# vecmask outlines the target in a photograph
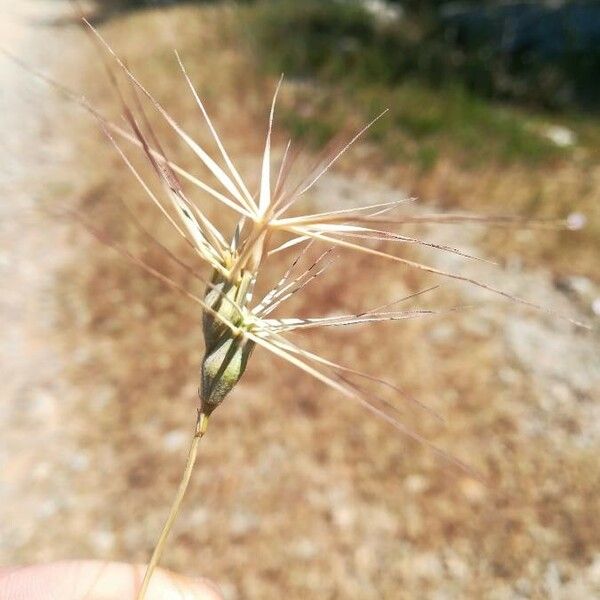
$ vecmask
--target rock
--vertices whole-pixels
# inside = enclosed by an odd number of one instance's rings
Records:
[[[375,19],[377,21],[383,24],[392,23],[397,21],[403,17],[403,8],[399,5],[394,5],[385,0],[362,0],[361,4]]]
[[[587,578],[591,584],[600,589],[600,554],[597,554],[592,562],[589,566],[586,571]]]
[[[467,501],[472,504],[479,504],[484,501],[487,495],[485,485],[474,479],[465,477],[460,480],[460,488]]]
[[[437,579],[441,577],[444,571],[442,562],[439,556],[433,552],[423,552],[415,555],[411,562],[412,570],[416,576],[425,579]]]
[[[315,542],[308,538],[301,538],[292,544],[291,551],[292,555],[297,558],[303,560],[311,560],[318,555],[318,547]]]
[[[445,323],[442,322],[428,329],[427,333],[427,337],[433,342],[440,345],[452,343],[456,338],[456,326],[452,323],[447,322]]]
[[[346,505],[341,505],[333,508],[331,512],[333,522],[335,523],[338,528],[343,529],[349,529],[355,524],[357,515],[353,507]]]
[[[421,493],[425,491],[429,486],[429,482],[427,478],[421,475],[413,474],[405,478],[404,485],[405,489],[410,493],[416,495]]]
[[[99,551],[99,553],[103,555],[109,552],[114,548],[115,542],[115,536],[114,532],[107,530],[98,530],[90,533],[90,540],[94,548]]]
[[[80,450],[81,451],[77,451],[70,455],[69,460],[69,467],[74,471],[79,473],[83,472],[90,467],[90,461],[89,457],[85,452]]]
[[[572,130],[563,126],[555,125],[549,125],[543,131],[544,135],[557,146],[562,147],[567,147],[575,145],[577,141],[577,136]]]
[[[259,521],[257,517],[252,513],[245,511],[239,510],[233,513],[229,521],[229,531],[231,536],[235,538],[241,538],[258,529]]]
[[[505,325],[505,339],[507,348],[521,368],[529,372],[537,378],[538,382],[548,384],[558,382],[565,384],[575,393],[589,394],[600,385],[600,351],[595,339],[573,336],[569,330],[551,328],[539,321],[520,318],[512,318]]]
[[[579,230],[584,228],[587,223],[587,219],[586,215],[580,212],[574,212],[569,214],[567,218],[567,225],[570,230]]]
[[[451,578],[459,580],[465,580],[470,574],[470,570],[467,562],[454,552],[450,551],[445,555],[445,562],[447,570]]]
[[[166,450],[170,452],[174,452],[179,450],[185,447],[187,441],[191,434],[181,430],[173,430],[166,433],[162,438],[163,446]]]

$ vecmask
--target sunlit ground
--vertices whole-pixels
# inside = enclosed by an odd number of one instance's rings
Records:
[[[600,385],[597,332],[582,332],[553,316],[526,311],[492,295],[477,294],[453,281],[411,305],[442,308],[474,302],[472,310],[427,319],[311,333],[297,339],[333,360],[399,383],[414,397],[438,410],[447,422],[444,426],[402,399],[396,399],[406,425],[480,471],[489,483],[484,485],[280,360],[257,350],[242,382],[215,415],[203,444],[194,481],[165,558],[165,566],[216,580],[227,598],[590,598],[600,591],[598,390]],[[203,351],[198,307],[91,238],[77,223],[45,216],[46,237],[67,236],[68,252],[49,287],[32,289],[53,307],[46,342],[61,365],[39,393],[30,395],[27,380],[8,394],[7,413],[6,494],[11,506],[2,503],[2,562],[27,562],[72,557],[147,561],[179,478],[193,421],[199,366]],[[256,185],[269,103],[276,79],[263,74],[240,34],[238,17],[231,8],[205,6],[133,13],[107,21],[100,29],[168,108],[201,143],[209,140],[170,50],[177,46],[240,170]],[[552,203],[551,216],[591,208],[592,227],[597,227],[598,168],[572,155],[531,166],[493,161],[470,168],[447,150],[429,171],[398,159],[374,139],[358,144],[306,201],[309,208],[348,205],[415,193],[438,208],[482,210],[489,213],[526,211],[532,202]],[[124,202],[150,232],[191,263],[194,259],[153,207],[93,122],[49,93],[46,100],[69,118],[48,123],[47,140],[69,140],[70,157],[31,185],[42,208],[75,207],[119,242],[187,288],[202,294],[202,285],[171,262],[130,220]],[[395,246],[403,256],[439,262],[581,318],[594,319],[590,305],[598,290],[597,233],[464,229],[438,227],[411,231],[499,258],[508,269],[468,264]],[[362,310],[441,282],[394,264],[342,252],[329,272],[281,311],[281,315],[307,316]],[[70,31],[64,61],[53,61],[55,77],[73,79],[95,104],[114,116],[119,109],[93,50],[82,35]],[[312,111],[318,98],[334,93],[290,81],[282,88],[281,113]],[[191,170],[200,168],[162,125],[156,126],[171,155]],[[347,92],[339,97],[348,133],[362,124],[363,115]],[[590,296],[555,286],[559,277],[586,274]],[[264,282],[275,279],[294,257],[293,251],[269,261]],[[198,196],[217,224],[228,227],[228,217]],[[32,525],[26,506],[44,498]],[[290,132],[278,124],[277,145],[282,149]],[[69,27],[44,32],[44,39],[59,39]],[[52,242],[37,254],[39,261],[53,253]],[[29,443],[39,433],[44,443]]]

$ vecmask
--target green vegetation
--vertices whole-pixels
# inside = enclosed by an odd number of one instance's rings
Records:
[[[433,46],[422,46],[415,19],[384,23],[379,22],[359,4],[309,1],[300,3],[285,0],[275,3],[268,1],[246,10],[244,17],[245,30],[262,65],[272,73],[284,72],[289,79],[300,81],[316,79],[324,85],[310,91],[311,101],[319,103],[321,109],[305,117],[292,116],[296,108],[285,116],[285,122],[296,136],[301,135],[309,142],[321,144],[339,127],[340,113],[351,109],[339,97],[340,86],[351,93],[343,94],[364,109],[364,118],[372,117],[388,107],[390,115],[370,132],[370,138],[382,143],[384,150],[403,158],[414,159],[425,167],[434,165],[440,147],[462,154],[467,163],[480,160],[525,161],[535,162],[560,156],[563,151],[539,132],[539,117],[532,117],[528,111],[498,104],[469,90],[463,83],[435,83],[436,72]]]
[[[353,86],[345,98],[352,98],[353,104],[364,108],[364,120],[374,117],[385,109],[389,109],[389,114],[369,130],[369,140],[379,143],[386,154],[404,159],[414,159],[425,166],[432,167],[439,152],[445,149],[459,155],[468,164],[488,160],[537,162],[562,155],[565,151],[537,132],[534,119],[521,112],[500,106],[496,106],[467,92],[462,87],[450,87],[435,91],[412,79],[392,87],[363,85]],[[348,100],[341,99],[337,89],[331,86],[310,93],[320,95],[319,108],[306,116],[299,115],[295,107],[284,109],[283,123],[288,127],[295,138],[299,137],[318,147],[328,141],[344,121],[342,115],[353,112]],[[298,103],[315,101],[302,97]]]
[[[573,128],[584,144],[590,128],[574,115],[574,94],[586,80],[588,97],[597,78],[589,76],[599,59],[593,52],[568,54],[549,62],[536,49],[520,56],[500,52],[494,43],[499,24],[476,15],[477,26],[466,29],[442,16],[439,0],[401,2],[402,18],[377,17],[358,0],[238,0],[227,5],[235,6],[240,29],[260,67],[275,75],[284,72],[289,81],[318,82],[307,98],[305,94],[293,106],[283,107],[283,119],[293,136],[319,148],[353,114],[364,121],[387,108],[391,114],[368,134],[389,157],[398,157],[429,169],[435,165],[438,156],[451,155],[467,166],[494,159],[503,163],[540,163],[569,155],[570,149],[560,147],[543,133],[549,121]],[[219,5],[219,0],[112,0],[101,4],[101,9],[130,10],[177,3]],[[319,110],[297,110],[308,103],[319,104]],[[488,4],[490,14],[496,14],[502,7]],[[598,127],[592,127],[592,141],[597,137]]]
[[[338,164],[339,171],[369,176],[448,209],[514,214],[543,218],[563,218],[573,212],[584,213],[588,225],[578,233],[545,232],[536,245],[509,230],[496,230],[486,233],[485,244],[492,256],[519,255],[526,264],[551,264],[555,272],[597,276],[600,227],[598,172],[600,125],[597,118],[583,112],[556,112],[501,102],[478,94],[460,82],[437,84],[414,72],[401,77],[375,77],[368,68],[352,68],[363,60],[384,66],[389,60],[377,46],[401,26],[395,22],[377,24],[361,7],[329,2],[272,2],[260,1],[236,5],[225,2],[194,2],[171,7],[164,14],[169,27],[163,29],[155,11],[135,11],[111,17],[104,25],[119,42],[122,54],[132,60],[139,55],[137,69],[143,81],[152,81],[152,89],[182,120],[182,124],[198,135],[198,116],[187,94],[181,92],[181,76],[172,55],[173,31],[177,31],[177,45],[216,122],[221,114],[225,137],[237,144],[236,153],[261,153],[263,131],[251,134],[264,120],[277,77],[284,70],[287,76],[277,108],[276,132],[285,127],[297,150],[322,149],[334,138],[340,143],[387,107],[390,112],[370,129],[363,141]],[[575,142],[561,147],[548,138],[552,126],[565,126]],[[158,39],[149,54],[139,22],[155,28]],[[314,15],[319,16],[319,28],[314,27]],[[280,148],[288,140],[279,138]]]

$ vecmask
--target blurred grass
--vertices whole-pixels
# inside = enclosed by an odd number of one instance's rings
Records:
[[[470,28],[456,16],[461,12],[456,4],[450,9],[451,2],[400,3],[397,14],[390,1],[372,2],[345,0],[258,0],[255,4],[258,22],[253,35],[262,44],[265,56],[270,65],[298,75],[313,75],[316,71],[334,80],[349,79],[391,84],[414,78],[436,89],[459,84],[480,97],[515,100],[533,106],[554,109],[585,106],[592,111],[597,107],[598,87],[593,77],[599,63],[598,51],[589,42],[584,53],[578,44],[587,39],[582,22],[585,16],[575,10],[561,14],[566,22],[558,26],[561,15],[548,7],[537,6],[537,16],[549,30],[545,38],[536,31],[527,48],[521,46],[527,41],[520,30],[519,46],[511,47],[511,39],[506,39],[517,25],[531,22],[535,3],[521,3],[510,12],[503,2],[490,2],[478,7],[476,3],[464,3],[461,8],[472,17]],[[561,52],[553,54],[547,51],[552,35]],[[599,17],[589,12],[588,19]],[[454,20],[447,15],[455,13]]]
[[[469,162],[495,160],[537,162],[559,157],[564,151],[536,130],[540,115],[508,106],[499,105],[467,89],[457,77],[452,83],[432,82],[435,77],[429,70],[424,43],[410,32],[418,27],[414,21],[382,24],[359,3],[272,1],[267,0],[259,3],[247,11],[245,20],[249,39],[265,68],[275,74],[283,72],[293,79],[312,79],[343,87],[351,102],[360,93],[360,105],[368,107],[368,116],[388,108],[391,115],[370,134],[398,153],[399,144],[389,134],[390,130],[400,129],[419,145],[452,144],[451,150],[466,156]],[[319,131],[327,128],[327,114],[305,120],[295,131],[305,132],[316,140],[321,137]],[[422,151],[418,148],[412,152],[400,153],[400,157],[420,161]]]
[[[324,146],[333,133],[350,124],[357,128],[387,108],[390,112],[367,133],[369,151],[352,153],[341,166],[349,171],[361,170],[367,152],[368,170],[420,197],[435,200],[446,208],[464,208],[497,213],[515,213],[534,218],[563,218],[577,210],[587,215],[587,227],[579,233],[549,232],[539,244],[530,245],[526,237],[495,231],[486,236],[486,247],[497,256],[519,255],[528,264],[544,264],[561,273],[574,273],[600,278],[600,270],[595,256],[600,253],[600,204],[597,163],[600,156],[600,121],[594,116],[570,111],[556,112],[501,103],[476,95],[459,82],[431,84],[426,64],[423,78],[414,77],[422,57],[413,47],[418,41],[411,39],[412,20],[398,24],[380,24],[361,5],[330,2],[271,2],[267,0],[238,8],[236,18],[246,52],[255,57],[256,66],[275,76],[285,71],[292,92],[283,99],[279,117],[294,139],[307,143],[315,149]],[[560,126],[574,133],[575,145],[561,147],[548,137],[549,126]]]
[[[324,97],[322,104],[325,108],[318,113],[303,117],[293,107],[284,113],[284,121],[294,135],[316,146],[322,146],[338,128],[343,117],[352,110],[351,102],[361,107],[366,121],[388,108],[388,114],[367,133],[367,139],[379,145],[390,159],[409,161],[427,170],[434,166],[441,151],[452,154],[469,166],[477,166],[489,161],[537,164],[564,156],[567,152],[536,131],[534,119],[507,107],[495,106],[459,87],[433,90],[416,81],[407,81],[391,88],[370,84],[361,85],[343,84],[343,90],[322,88],[317,92]],[[346,103],[338,97],[343,94],[347,99]]]

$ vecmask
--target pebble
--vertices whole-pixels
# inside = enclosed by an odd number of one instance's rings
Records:
[[[587,218],[585,214],[578,212],[574,212],[569,214],[567,218],[567,225],[570,230],[578,230],[582,229],[586,226],[587,222]]]
[[[404,483],[404,487],[409,493],[417,495],[425,491],[429,486],[429,482],[427,478],[421,475],[415,474],[406,477]]]
[[[548,125],[544,131],[544,135],[558,147],[569,147],[575,145],[577,141],[577,137],[574,131],[566,127],[558,125]]]
[[[304,560],[310,560],[314,558],[318,555],[318,547],[316,543],[309,538],[301,538],[292,545],[291,552],[296,558]]]
[[[90,460],[88,456],[83,452],[76,452],[70,455],[68,463],[71,469],[76,472],[82,472],[88,469],[90,464]]]
[[[460,488],[467,501],[473,504],[478,504],[485,500],[486,494],[486,489],[483,484],[471,478],[463,478],[460,483]]]
[[[558,567],[555,562],[550,562],[547,567],[543,577],[544,584],[544,588],[548,596],[549,600],[558,599],[561,586],[560,573]]]
[[[466,579],[470,573],[469,565],[457,554],[453,552],[448,552],[445,559],[446,567],[450,576],[455,579],[462,580]]]
[[[189,434],[181,430],[172,430],[163,435],[162,441],[164,449],[170,452],[174,452],[183,448],[188,440]]]
[[[339,506],[332,509],[332,518],[337,527],[341,529],[347,529],[352,528],[356,521],[356,511],[350,506]]]
[[[600,588],[600,553],[595,555],[595,557],[591,564],[587,567],[587,577],[592,584]]]
[[[439,556],[433,552],[424,552],[415,555],[411,561],[412,570],[416,576],[426,579],[435,579],[440,578],[443,574],[443,567],[442,562]]]
[[[449,343],[453,342],[456,338],[456,328],[453,324],[449,323],[442,323],[433,327],[428,330],[427,335],[430,340],[435,343],[442,344]]]
[[[229,531],[231,536],[235,538],[243,537],[258,529],[259,521],[255,514],[244,511],[235,511],[232,515],[229,521]]]
[[[114,548],[115,542],[115,536],[113,532],[109,530],[97,530],[91,533],[90,538],[92,544],[94,548],[103,554],[110,552]]]

